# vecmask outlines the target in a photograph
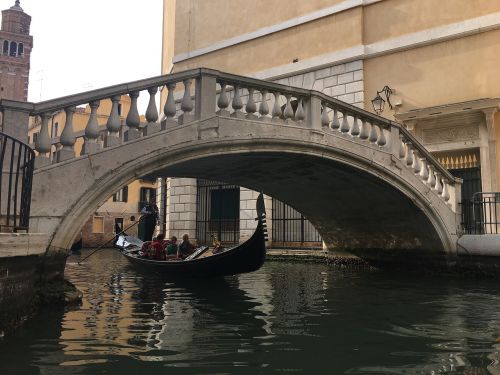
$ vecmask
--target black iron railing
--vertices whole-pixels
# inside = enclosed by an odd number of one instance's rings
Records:
[[[0,232],[15,232],[23,230],[28,231],[29,227],[29,222],[31,199],[31,194],[35,154],[33,150],[26,144],[10,136],[0,132],[0,184],[1,188],[0,195]]]
[[[299,212],[282,202],[273,198],[272,205],[272,241],[273,247],[294,247],[315,248],[321,246],[321,236],[311,223]]]
[[[461,203],[462,209],[462,227],[465,234],[500,234],[500,192],[479,192],[474,194],[471,200],[466,200]]]

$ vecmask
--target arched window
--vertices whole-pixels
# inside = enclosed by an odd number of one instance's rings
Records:
[[[9,56],[16,57],[17,55],[17,43],[15,42],[11,42],[10,45],[10,49]]]
[[[23,43],[19,43],[18,48],[18,56],[23,56],[24,52],[24,48]]]
[[[8,55],[9,49],[9,41],[5,40],[3,43],[3,55]]]

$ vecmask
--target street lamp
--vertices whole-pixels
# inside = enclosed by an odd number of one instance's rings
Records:
[[[371,101],[375,112],[379,115],[382,111],[383,112],[386,100],[389,106],[391,110],[393,107],[390,101],[390,97],[393,92],[393,91],[388,85],[384,86],[382,90],[378,91],[376,97]],[[382,93],[385,95],[386,99],[385,101],[380,94]]]

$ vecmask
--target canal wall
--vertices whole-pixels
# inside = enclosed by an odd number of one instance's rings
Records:
[[[11,331],[20,325],[30,316],[36,312],[41,304],[63,303],[70,299],[81,297],[81,293],[77,292],[74,287],[65,282],[63,277],[67,253],[58,252],[46,253],[47,234],[38,234],[0,233],[0,334]]]

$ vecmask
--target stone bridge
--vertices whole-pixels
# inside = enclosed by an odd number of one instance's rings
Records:
[[[290,205],[305,215],[317,228],[329,249],[342,249],[366,257],[386,255],[405,258],[410,254],[455,256],[459,222],[460,181],[451,176],[403,126],[320,93],[206,69],[197,69],[106,88],[35,104],[3,101],[4,123],[13,124],[28,120],[29,116],[41,116],[42,126],[36,144],[37,157],[32,198],[30,232],[47,233],[47,250],[67,250],[87,218],[119,188],[144,175],[203,178],[223,181],[263,192]],[[74,107],[90,103],[91,113],[85,132],[85,145],[81,155],[74,155],[75,135],[72,126]],[[53,112],[66,110],[66,124],[59,140],[50,140],[48,130],[49,120]],[[112,105],[104,139],[99,138],[96,110],[103,99],[111,99]],[[142,126],[136,101],[141,91],[146,91],[150,98],[145,117],[148,124]],[[131,107],[123,125],[117,113],[121,95],[130,95]],[[160,117],[156,105],[157,88],[169,90]],[[62,146],[53,162],[47,157],[55,141]]]

